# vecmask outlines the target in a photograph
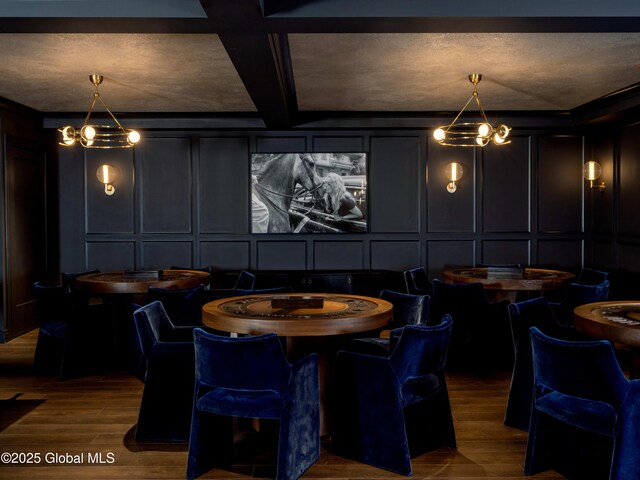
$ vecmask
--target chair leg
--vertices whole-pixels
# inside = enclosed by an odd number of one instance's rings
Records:
[[[548,423],[545,418],[545,414],[540,414],[534,407],[532,411],[525,456],[524,473],[528,476],[536,474],[550,469],[550,462],[545,447],[545,423]]]
[[[192,480],[206,472],[217,465],[224,465],[230,463],[233,458],[233,417],[227,417],[199,411],[194,407],[192,418],[188,452],[186,479]]]
[[[37,340],[33,363],[34,371],[39,374],[51,374],[49,373],[59,374],[64,350],[64,339],[62,339],[39,332]]]

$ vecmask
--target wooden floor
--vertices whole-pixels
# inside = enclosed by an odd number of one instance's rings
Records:
[[[133,437],[142,387],[139,381],[124,371],[61,382],[55,377],[35,376],[30,372],[37,332],[31,332],[0,347],[0,452],[40,453],[40,463],[23,466],[0,464],[0,480],[66,479],[185,479],[187,445],[138,444]],[[458,374],[447,375],[458,443],[458,449],[439,449],[413,459],[413,479],[480,479],[525,479],[522,470],[526,440],[524,432],[504,426],[502,422],[510,373],[504,372],[483,377]],[[334,456],[323,447],[320,458],[301,478],[362,479],[399,479],[403,476]],[[222,469],[213,470],[199,478],[235,479],[268,478],[273,474],[273,456]],[[82,464],[63,464],[64,454],[83,455]],[[546,472],[530,478],[559,479],[563,477],[554,472]]]

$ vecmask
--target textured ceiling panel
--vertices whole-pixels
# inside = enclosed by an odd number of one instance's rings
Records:
[[[471,96],[473,87],[467,78],[469,73],[482,73],[483,79],[477,88],[485,110],[568,110],[640,81],[640,33],[454,33],[426,34],[291,34],[289,40],[299,108],[304,111],[458,111]]]
[[[101,97],[112,111],[129,112],[253,112],[255,108],[217,35],[191,34],[0,34],[0,50],[2,54],[0,65],[0,96],[44,112],[82,112],[87,110],[92,99],[93,87],[88,78],[90,74],[101,74],[106,78],[100,88]]]

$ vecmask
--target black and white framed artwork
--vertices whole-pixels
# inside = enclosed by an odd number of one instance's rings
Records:
[[[251,217],[252,233],[354,233],[367,231],[367,153],[256,153],[251,155]]]

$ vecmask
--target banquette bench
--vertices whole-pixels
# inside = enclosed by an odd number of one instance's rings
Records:
[[[252,272],[256,277],[255,289],[260,289],[290,286],[293,292],[306,293],[340,293],[378,297],[381,290],[391,290],[405,292],[406,288],[404,281],[403,272],[387,270],[351,270],[347,271],[325,270],[285,270],[275,271],[257,270]],[[211,289],[227,289],[233,287],[240,271],[220,271],[214,270],[212,274]]]

